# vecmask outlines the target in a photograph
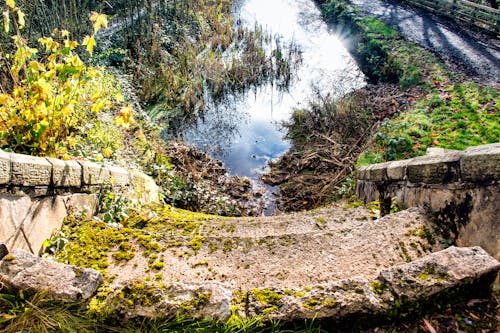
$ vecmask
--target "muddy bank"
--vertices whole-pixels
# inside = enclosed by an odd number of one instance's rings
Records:
[[[416,92],[414,90],[402,92],[397,85],[385,84],[381,85],[370,85],[349,94],[337,101],[325,95],[313,101],[308,109],[295,111],[290,122],[286,124],[289,139],[293,142],[294,147],[276,162],[271,164],[271,172],[262,177],[264,182],[271,185],[279,185],[281,196],[277,201],[277,208],[282,211],[297,211],[319,207],[339,198],[352,196],[349,176],[354,170],[358,156],[370,142],[372,132],[384,118],[391,116],[408,106]]]

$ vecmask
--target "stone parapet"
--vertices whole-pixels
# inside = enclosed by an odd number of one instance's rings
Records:
[[[7,153],[0,150],[0,241],[6,244],[11,249],[23,249],[36,254],[41,250],[44,241],[52,236],[61,226],[63,220],[68,214],[84,212],[88,217],[96,213],[99,194],[106,191],[111,191],[122,194],[130,200],[144,204],[159,201],[159,189],[152,178],[137,170],[129,170],[116,166],[98,164],[93,162],[72,160],[68,161],[52,158],[37,157],[13,153]]]
[[[500,260],[500,221],[498,217],[500,213],[500,149],[500,143],[471,147],[464,151],[448,150],[437,148],[429,149],[426,156],[405,160],[388,162],[361,167],[357,171],[357,197],[367,202],[381,200],[383,213],[389,213],[393,199],[405,207],[424,206],[449,235],[452,240],[463,246],[471,246],[480,245],[496,258]]]

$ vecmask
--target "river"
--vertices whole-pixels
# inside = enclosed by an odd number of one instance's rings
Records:
[[[320,12],[312,0],[242,0],[236,14],[243,23],[249,27],[260,25],[265,31],[277,36],[287,45],[293,42],[302,51],[302,61],[294,74],[294,78],[286,91],[281,90],[271,83],[265,84],[250,91],[232,96],[229,103],[217,104],[209,103],[203,114],[194,124],[181,130],[184,140],[193,144],[213,157],[222,161],[231,174],[250,177],[257,185],[267,188],[266,198],[269,204],[266,215],[274,213],[273,196],[276,189],[264,185],[260,180],[261,175],[267,171],[268,162],[278,158],[292,146],[285,138],[285,132],[281,125],[283,121],[288,120],[294,108],[306,108],[316,92],[328,92],[340,95],[365,84],[364,77],[344,46],[344,41],[323,22]]]

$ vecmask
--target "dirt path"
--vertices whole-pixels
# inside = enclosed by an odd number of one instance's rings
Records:
[[[397,1],[387,0],[373,0],[369,1],[359,0],[349,0],[354,4],[364,13],[375,16],[399,31],[403,37],[435,52],[441,57],[463,65],[467,73],[475,80],[495,86],[500,88],[500,40],[491,35],[469,29],[446,18],[430,14],[425,11]]]

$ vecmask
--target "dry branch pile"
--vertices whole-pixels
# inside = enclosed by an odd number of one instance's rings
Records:
[[[279,209],[285,211],[297,211],[314,208],[325,204],[335,199],[349,194],[349,186],[342,188],[341,184],[354,170],[355,164],[358,157],[368,143],[372,133],[376,130],[381,120],[394,114],[407,107],[413,92],[402,92],[397,85],[376,85],[355,91],[335,101],[331,96],[317,96],[316,100],[311,102],[308,110],[297,110],[293,113],[291,121],[285,125],[288,130],[288,137],[292,140],[294,148],[277,162],[271,165],[271,172],[263,176],[263,181],[269,184],[280,186],[281,196],[277,204]]]

